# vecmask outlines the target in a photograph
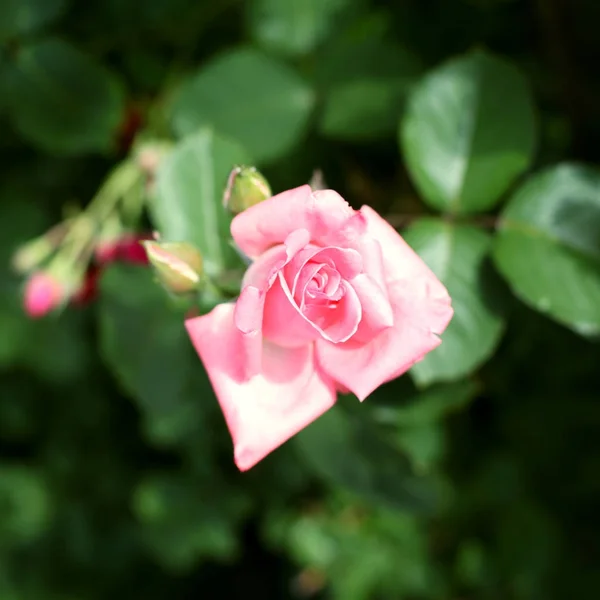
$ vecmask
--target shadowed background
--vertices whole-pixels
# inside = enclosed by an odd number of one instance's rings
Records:
[[[594,165],[600,159],[600,5],[594,0],[93,0],[1,0],[0,21],[0,600],[63,600],[229,598],[372,600],[593,600],[600,595],[600,346],[600,173]],[[142,141],[171,140],[180,151],[169,175],[185,188],[185,149],[199,143],[212,163],[197,168],[199,180],[212,187],[207,201],[219,201],[228,169],[242,158],[259,167],[276,192],[309,182],[315,169],[355,207],[368,203],[388,217],[448,287],[457,313],[441,347],[407,375],[380,388],[362,405],[353,396],[341,397],[336,407],[249,472],[240,475],[233,465],[230,439],[208,381],[182,327],[182,319],[143,265],[117,264],[105,269],[95,300],[37,321],[27,318],[20,304],[23,281],[10,268],[16,248],[91,200],[109,172]],[[158,184],[164,207],[196,195],[196,188],[177,189]],[[136,229],[146,233],[152,224],[143,216]]]

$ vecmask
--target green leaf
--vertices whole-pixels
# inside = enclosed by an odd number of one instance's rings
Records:
[[[330,495],[309,510],[270,515],[265,521],[265,535],[271,539],[273,544],[286,550],[308,576],[322,573],[327,575],[328,588],[332,591],[327,597],[342,600],[366,600],[374,598],[423,598],[446,597],[434,592],[437,582],[428,553],[428,534],[418,518],[401,510],[390,510],[341,500],[338,495]]]
[[[247,48],[240,48],[217,57],[207,64],[195,75],[183,82],[174,99],[172,109],[173,126],[179,135],[187,135],[205,126],[212,126],[217,131],[240,142],[257,162],[267,162],[284,156],[303,137],[314,103],[314,94],[304,81],[288,66],[257,51]]]
[[[19,360],[33,347],[33,334],[39,323],[33,323],[27,316],[22,306],[22,291],[23,281],[12,272],[11,266],[13,255],[21,244],[41,234],[51,223],[41,204],[35,191],[28,186],[4,180],[0,192],[0,205],[2,209],[2,216],[0,220],[0,332],[0,366],[4,367]]]
[[[339,27],[339,21],[349,9],[356,5],[356,0],[254,0],[248,4],[247,19],[250,33],[255,42],[267,50],[291,56],[302,56],[314,50],[320,43],[326,39],[331,30]]]
[[[500,339],[503,329],[503,320],[497,308],[491,301],[495,296],[490,272],[485,261],[491,244],[491,236],[482,230],[471,226],[450,224],[439,219],[427,218],[417,222],[404,233],[405,239],[446,286],[452,299],[454,315],[447,329],[442,335],[442,344],[411,369],[411,373],[417,384],[424,386],[439,381],[449,381],[461,378],[473,371],[490,357]]]
[[[531,306],[583,335],[596,335],[600,333],[600,170],[578,164],[562,164],[548,169],[530,178],[512,197],[501,216],[499,231],[494,244],[493,257],[498,268],[518,297]]]
[[[143,525],[142,536],[149,549],[161,563],[174,570],[187,570],[200,558],[204,556],[214,559],[231,559],[238,549],[237,522],[245,515],[248,505],[247,498],[226,487],[212,475],[210,485],[199,485],[196,481],[171,474],[147,477],[138,487],[133,498],[133,507],[137,517]]]
[[[55,39],[45,39],[19,49],[14,62],[8,66],[6,87],[8,92],[7,102],[10,114],[19,133],[45,151],[68,154],[92,151],[107,151],[111,146],[124,109],[124,93],[119,82],[112,74],[90,57],[66,42]]]
[[[186,241],[194,244],[201,250],[204,260],[204,267],[209,275],[217,276],[228,266],[239,264],[239,258],[229,242],[231,216],[223,206],[223,195],[229,174],[234,165],[248,162],[246,154],[237,144],[218,136],[208,129],[204,129],[180,142],[166,159],[162,162],[158,171],[156,192],[150,207],[154,222],[165,241]]]
[[[464,408],[474,397],[478,389],[477,385],[471,381],[462,381],[433,387],[415,396],[411,402],[399,407],[395,411],[395,419],[398,424],[403,426],[422,425],[439,420],[450,413]]]
[[[48,488],[41,475],[32,469],[8,464],[0,464],[0,505],[2,509],[0,516],[0,550],[2,543],[23,543],[33,541],[43,533],[49,524],[52,514],[51,500]]]
[[[176,310],[163,290],[153,280],[150,270],[142,267],[119,266],[110,268],[102,277],[99,310],[101,352],[106,363],[119,380],[124,389],[138,405],[144,417],[146,432],[153,441],[159,443],[172,443],[188,433],[196,430],[201,413],[192,406],[203,399],[192,396],[190,385],[196,371],[202,371],[201,365],[195,356],[185,330],[182,311]],[[205,393],[212,403],[214,399],[207,386]]]
[[[62,14],[66,4],[65,0],[3,0],[0,4],[0,44],[19,36],[33,32],[54,20]]]
[[[318,60],[315,77],[324,94],[324,105],[319,124],[320,131],[324,136],[340,139],[357,140],[383,137],[395,131],[404,106],[405,97],[421,71],[420,65],[415,57],[397,43],[370,35],[357,40],[352,36],[347,36],[324,51]]]
[[[334,407],[295,437],[293,441],[303,459],[322,477],[375,503],[416,512],[431,510],[436,502],[436,494],[430,481],[415,476],[411,471],[406,459],[371,426],[361,423],[338,407]]]
[[[430,473],[443,458],[445,454],[447,445],[447,441],[443,424],[439,422],[429,422],[402,428],[398,433],[398,444],[407,454],[416,472],[423,474]]]
[[[424,200],[434,208],[452,213],[469,213],[487,210],[495,205],[518,175],[530,165],[535,147],[536,131],[532,96],[527,82],[514,66],[496,57],[477,51],[446,63],[425,77],[411,94],[400,132],[400,141],[408,169]]]

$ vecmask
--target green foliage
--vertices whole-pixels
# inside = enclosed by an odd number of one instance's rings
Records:
[[[553,167],[529,179],[523,187],[517,191],[502,213],[501,224],[494,251],[496,263],[517,294],[536,309],[553,317],[585,335],[598,335],[600,331],[600,170],[583,166],[566,164]]]
[[[123,113],[124,95],[119,81],[92,58],[64,41],[53,39],[44,39],[19,49],[14,61],[7,63],[5,77],[8,110],[15,126],[24,137],[45,150],[70,154],[109,149]]]
[[[597,1],[441,0],[382,3],[371,0],[101,0],[91,3],[68,0],[1,0],[0,19],[0,600],[65,600],[225,598],[368,600],[591,600],[598,597],[600,463],[600,92],[594,78],[599,54]],[[145,173],[123,199],[128,226],[144,232],[160,231],[165,241],[193,241],[202,251],[206,270],[233,298],[243,264],[227,238],[231,218],[221,204],[228,174],[235,165],[258,165],[276,193],[308,182],[315,169],[355,207],[368,203],[393,224],[448,288],[456,312],[438,347],[405,376],[384,385],[363,402],[341,394],[335,407],[243,475],[233,467],[231,439],[209,381],[183,326],[193,302],[167,296],[145,266],[116,264],[102,270],[95,302],[69,306],[39,321],[27,318],[21,305],[24,280],[11,266],[16,248],[87,206],[109,174],[126,156]],[[224,299],[213,289],[201,311]],[[141,150],[160,147],[159,157]]]
[[[491,236],[481,229],[470,226],[446,223],[439,219],[423,219],[407,230],[405,238],[448,289],[455,314],[443,337],[443,343],[412,369],[413,376],[419,384],[425,385],[436,381],[457,379],[470,373],[491,355],[498,342],[502,332],[503,320],[498,311],[498,297],[490,283],[486,258],[490,248]]]
[[[229,173],[234,165],[248,162],[246,154],[238,145],[220,137],[207,128],[185,139],[162,164],[157,174],[157,190],[151,209],[156,224],[167,241],[187,241],[195,244],[202,251],[206,272],[215,275],[232,264],[236,265],[236,255],[228,240],[231,217],[223,205],[223,194]]]
[[[378,437],[377,432],[367,425],[349,417],[336,407],[299,434],[294,441],[299,447],[302,458],[321,476],[377,504],[390,505],[400,509],[418,511],[430,510],[435,504],[435,491],[432,487],[431,482],[412,475],[405,459],[393,445]]]
[[[66,0],[4,0],[0,9],[0,42],[4,42],[9,41],[25,34],[33,33],[40,29],[54,20],[63,13],[66,6]]]
[[[367,27],[358,31],[350,30],[336,39],[321,51],[315,71],[315,78],[324,95],[324,103],[318,129],[324,136],[336,139],[349,140],[379,139],[387,137],[396,130],[406,96],[421,70],[418,58],[394,40],[389,33],[380,34],[380,21],[368,22]]]
[[[463,213],[487,210],[494,205],[512,182],[531,162],[535,139],[535,124],[532,99],[526,80],[511,64],[482,52],[474,52],[462,58],[454,59],[435,70],[420,82],[411,98],[401,129],[401,141],[408,168],[425,201],[435,208],[453,213]]]
[[[216,131],[239,141],[255,161],[266,162],[285,154],[302,139],[313,105],[313,92],[291,68],[279,61],[250,48],[241,48],[216,57],[196,74],[183,82],[173,101],[172,118],[174,128],[179,135],[187,135],[204,126],[212,126]]]
[[[279,0],[251,0],[248,4],[248,25],[253,39],[267,50],[291,56],[300,56],[308,54],[325,41],[339,23],[346,15],[357,4],[357,0],[306,0],[300,5],[290,2],[283,2]]]

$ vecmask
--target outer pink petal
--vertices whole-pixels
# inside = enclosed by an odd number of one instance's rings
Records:
[[[445,288],[425,264],[388,223],[369,207],[362,207],[361,212],[368,221],[368,233],[381,244],[384,261],[384,274],[395,324],[381,333],[370,342],[362,345],[352,341],[336,345],[320,340],[317,345],[317,355],[322,368],[338,382],[352,391],[362,400],[383,383],[402,374],[440,343],[439,335],[444,331],[453,314],[448,294]]]
[[[279,194],[245,210],[234,218],[231,225],[231,233],[238,247],[247,255],[253,258],[259,256],[269,248],[282,243],[291,232],[301,228],[309,231],[313,242],[323,246],[328,245],[328,241],[339,238],[339,232],[363,225],[361,219],[350,219],[356,213],[339,194],[330,190],[312,192],[310,186],[306,185]]]
[[[186,321],[186,327],[193,343],[207,371],[221,407],[233,440],[235,461],[239,469],[244,471],[250,468],[287,440],[320,416],[335,403],[336,394],[334,382],[322,373],[315,365],[312,345],[301,348],[287,349],[265,343],[263,351],[262,372],[249,380],[245,380],[245,369],[240,360],[242,335],[233,323],[233,304],[223,304],[218,306],[209,314]]]
[[[365,342],[370,341],[384,330],[394,325],[394,318],[393,311],[388,298],[388,294],[379,286],[373,278],[366,274],[361,274],[351,280],[350,284],[355,291],[362,307],[362,318],[356,333],[355,339]]]

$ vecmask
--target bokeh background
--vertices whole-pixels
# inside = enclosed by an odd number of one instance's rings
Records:
[[[591,600],[600,597],[600,173],[595,165],[600,158],[600,4],[594,0],[396,0],[1,0],[0,19],[0,600],[64,600],[229,598],[371,600]],[[203,370],[182,328],[182,317],[143,265],[115,264],[104,271],[94,300],[40,320],[29,319],[21,308],[23,281],[10,266],[15,249],[93,199],[110,171],[133,154],[140,143],[159,140],[180,149],[159,189],[163,206],[179,206],[164,181],[192,172],[213,191],[191,187],[184,195],[218,203],[228,170],[242,155],[262,169],[276,192],[308,182],[316,170],[353,205],[371,204],[398,228],[450,289],[457,314],[439,349],[405,376],[380,388],[362,405],[351,396],[248,473],[236,472],[227,430]],[[140,233],[164,224],[150,212],[134,220]],[[187,163],[195,144],[200,144],[204,164]]]

